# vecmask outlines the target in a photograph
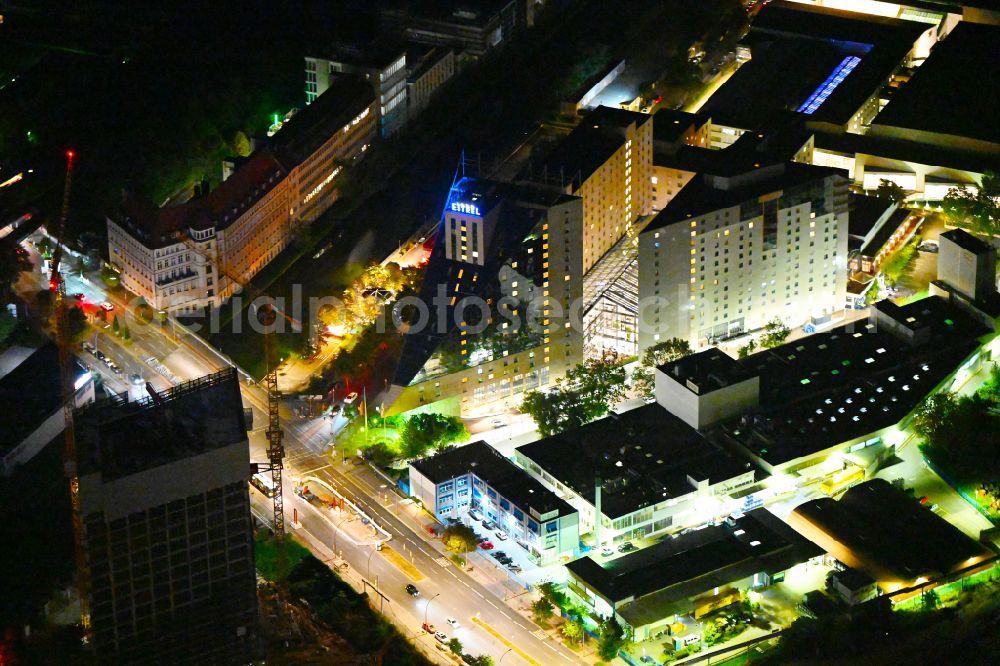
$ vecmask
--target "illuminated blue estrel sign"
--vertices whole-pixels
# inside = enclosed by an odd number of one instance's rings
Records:
[[[472,204],[461,202],[452,202],[450,205],[450,209],[455,212],[468,214],[476,216],[480,216],[480,211],[478,207]]]

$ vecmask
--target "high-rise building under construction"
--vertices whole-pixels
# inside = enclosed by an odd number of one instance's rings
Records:
[[[93,644],[100,663],[131,664],[246,664],[256,653],[258,616],[250,509],[247,482],[250,468],[249,451],[237,374],[231,368],[181,385],[137,402],[113,397],[79,411],[76,417],[81,509],[88,574]]]

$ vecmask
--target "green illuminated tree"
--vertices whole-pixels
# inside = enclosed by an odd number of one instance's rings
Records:
[[[757,343],[754,339],[750,339],[745,345],[741,346],[738,350],[738,357],[743,360],[753,354],[757,347]]]
[[[885,179],[881,179],[877,189],[873,192],[876,198],[887,200],[896,203],[904,200],[906,196],[906,192],[903,187],[893,181]]]
[[[600,625],[597,652],[601,659],[609,662],[616,658],[619,652],[626,642],[624,631],[621,626],[613,616],[604,620]]]
[[[776,347],[782,344],[787,339],[790,334],[790,329],[777,318],[769,322],[764,328],[764,332],[760,339],[760,344],[763,348],[768,349]]]
[[[569,640],[575,642],[581,642],[585,633],[582,624],[573,620],[566,620],[560,627],[560,632]]]
[[[532,605],[532,613],[535,620],[538,624],[546,625],[553,616],[554,614],[554,605],[544,596],[536,600]]]
[[[443,534],[443,540],[448,551],[458,553],[466,553],[475,551],[478,546],[474,530],[467,526],[459,523],[446,527]]]
[[[963,227],[975,233],[991,235],[1000,233],[1000,178],[993,171],[985,171],[979,187],[975,193],[964,187],[950,189],[942,202],[942,206],[945,215],[952,224]]]
[[[671,338],[647,348],[643,354],[640,365],[633,373],[633,384],[642,397],[649,400],[654,396],[655,382],[654,368],[672,362],[689,355],[692,351],[688,342],[680,338]]]
[[[448,643],[448,648],[453,654],[460,655],[462,654],[463,648],[462,644],[459,639],[455,638],[451,638]]]

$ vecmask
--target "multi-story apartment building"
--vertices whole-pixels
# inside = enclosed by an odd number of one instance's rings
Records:
[[[258,657],[256,577],[247,479],[250,473],[249,449],[236,370],[228,369],[137,402],[129,402],[125,394],[91,405],[76,414],[79,472],[79,490],[89,582],[89,602],[94,646],[99,663],[132,664],[245,664]]]
[[[573,132],[559,143],[552,154],[541,164],[532,165],[528,178],[563,188],[565,192],[583,198],[583,270],[584,274],[626,234],[630,233],[636,219],[652,211],[651,175],[652,170],[653,123],[651,115],[601,106],[587,115]]]
[[[158,208],[136,196],[127,196],[118,215],[107,220],[110,263],[120,271],[123,287],[145,299],[152,307],[182,314],[193,313],[205,307],[217,307],[233,294],[237,286],[221,269],[245,283],[285,248],[292,233],[301,225],[311,223],[335,201],[339,193],[332,181],[370,146],[376,131],[378,114],[372,92],[365,82],[346,78],[338,81],[324,98],[298,114],[266,145],[245,159],[216,189],[210,191],[207,183],[196,186],[193,198],[182,204]]]
[[[776,318],[793,327],[843,309],[845,303],[849,205],[846,177],[839,170],[793,163],[778,163],[728,175],[700,175],[689,182],[641,233],[639,240],[639,346],[642,350],[665,338],[680,337],[695,346],[701,346],[759,329]]]
[[[328,89],[336,79],[345,75],[362,77],[371,84],[378,101],[379,136],[385,137],[395,133],[405,125],[408,119],[407,98],[407,53],[402,45],[381,42],[363,49],[344,45],[336,46],[328,57],[305,57],[305,63],[307,104],[311,104]]]
[[[451,449],[411,463],[409,467],[409,493],[440,520],[459,519],[469,516],[490,521],[526,548],[531,556],[540,564],[554,563],[561,557],[576,557],[579,553],[579,537],[578,514],[574,508],[483,441],[478,441],[462,447]]]
[[[549,385],[582,359],[582,333],[569,322],[571,309],[582,293],[582,250],[580,243],[583,204],[581,199],[547,187],[505,184],[464,177],[454,184],[446,204],[419,298],[431,314],[430,322],[407,329],[403,352],[385,406],[393,414],[436,403],[436,410],[462,412],[517,402],[524,391]],[[484,303],[489,310],[486,329],[478,332],[465,320],[477,303]],[[498,304],[506,296],[502,311]]]

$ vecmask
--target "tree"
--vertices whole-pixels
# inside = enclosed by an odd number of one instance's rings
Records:
[[[246,134],[242,130],[237,130],[233,135],[231,143],[231,147],[235,155],[243,157],[249,156],[252,150],[252,146],[250,141]]]
[[[397,457],[396,453],[384,442],[378,442],[365,449],[364,454],[367,460],[379,467],[388,467],[394,462]]]
[[[753,339],[749,339],[747,344],[743,346],[738,349],[738,355],[739,359],[745,359],[752,355],[756,349],[757,345],[756,341]]]
[[[704,625],[703,638],[706,645],[710,646],[716,644],[722,637],[718,627],[715,622],[709,621]]]
[[[487,655],[480,655],[472,658],[472,666],[494,666],[494,661],[491,656]]]
[[[577,642],[581,641],[584,635],[584,630],[582,624],[573,620],[568,620],[561,625],[560,630],[564,637],[571,641]]]
[[[526,394],[522,404],[522,411],[532,416],[541,434],[545,436],[577,427],[607,414],[613,405],[624,396],[626,372],[619,356],[613,352],[607,352],[599,358],[589,359],[569,370],[563,381],[559,381],[548,391],[531,391]]]
[[[112,328],[113,332],[117,335],[118,334],[120,330],[120,326],[119,321],[117,315],[114,315],[112,324]]]
[[[990,235],[1000,233],[1000,179],[993,171],[985,171],[978,190],[974,193],[966,187],[950,188],[941,205],[946,216],[952,224],[966,228],[973,232]]]
[[[875,198],[886,200],[896,203],[903,201],[906,196],[906,192],[903,187],[893,181],[885,179],[881,179],[879,184],[874,193]]]
[[[79,336],[86,330],[87,326],[86,316],[80,308],[76,307],[69,307],[66,313],[68,330],[71,338],[75,338]]]
[[[943,391],[927,397],[918,408],[913,418],[912,429],[917,435],[926,440],[933,440],[939,428],[949,423],[957,407],[957,401],[954,393]]]
[[[550,391],[530,391],[526,393],[522,403],[521,410],[532,417],[540,433],[546,437],[565,430],[580,427],[589,421],[587,408],[583,401],[579,392],[563,386],[560,381]]]
[[[535,621],[540,624],[547,624],[554,614],[554,607],[551,601],[544,596],[543,596],[532,604],[532,611]]]
[[[448,551],[458,553],[466,553],[475,551],[478,544],[475,533],[472,528],[460,523],[456,523],[445,528],[443,535],[443,540]]]
[[[6,295],[11,287],[19,278],[21,273],[32,270],[32,265],[28,253],[20,245],[11,243],[3,243],[0,247],[0,296]]]
[[[448,643],[448,647],[453,654],[460,655],[462,654],[463,648],[462,644],[459,639],[455,638],[451,638]]]
[[[657,367],[677,360],[691,354],[692,351],[688,342],[680,338],[671,338],[647,348],[643,354],[639,367],[632,373],[633,385],[642,397],[646,399],[652,399],[655,391],[655,377],[653,369]]]
[[[764,328],[764,332],[760,339],[760,343],[763,348],[768,349],[776,347],[782,344],[787,339],[790,334],[790,329],[778,319],[776,318],[767,323]]]
[[[649,367],[657,367],[680,359],[691,354],[692,351],[687,340],[674,337],[658,343],[646,349],[642,358],[642,365]]]
[[[605,661],[610,661],[614,659],[625,643],[624,630],[614,617],[610,616],[600,624],[597,652],[601,659]]]
[[[123,340],[128,341],[131,339],[131,335],[129,327],[127,325],[123,325],[121,329],[121,336]]]
[[[425,455],[431,448],[440,449],[456,442],[463,441],[469,437],[469,431],[460,418],[434,413],[420,413],[412,416],[404,422],[400,430],[400,436],[403,456],[407,458],[416,458]]]

